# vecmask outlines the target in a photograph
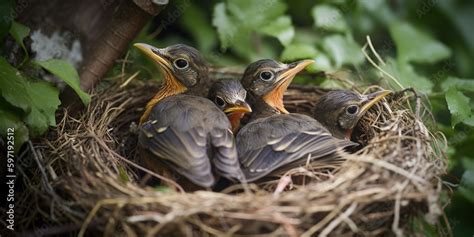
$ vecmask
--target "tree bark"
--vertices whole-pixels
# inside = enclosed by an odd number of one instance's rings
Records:
[[[158,5],[149,0],[136,0],[133,2],[130,0],[125,0],[119,7],[113,18],[105,29],[101,36],[87,54],[83,65],[80,71],[81,83],[81,88],[86,91],[92,90],[96,86],[113,65],[114,61],[122,55],[130,43],[138,34],[151,17],[159,13],[162,8],[169,2],[167,1],[161,1]]]

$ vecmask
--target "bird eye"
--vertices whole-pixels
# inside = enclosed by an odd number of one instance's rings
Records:
[[[226,103],[221,97],[217,96],[214,101],[216,105],[220,107],[223,107],[227,104]]]
[[[264,71],[260,73],[260,78],[265,81],[267,81],[273,78],[273,73],[269,71]]]
[[[177,67],[179,69],[184,69],[188,67],[189,66],[188,61],[182,58],[178,58],[180,59],[176,59],[174,62],[175,67]]]
[[[346,108],[346,112],[351,115],[353,115],[357,113],[359,108],[357,105],[352,105]]]

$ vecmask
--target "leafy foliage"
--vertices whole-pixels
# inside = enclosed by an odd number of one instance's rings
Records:
[[[344,65],[355,65],[360,64],[364,62],[364,57],[360,49],[361,47],[350,37],[346,37],[339,35],[330,35],[332,36],[325,37],[323,41],[323,48],[327,53],[329,57],[333,59],[335,69],[336,68],[340,68]]]
[[[462,90],[472,92],[474,92],[474,80],[472,79],[463,79],[452,77],[448,77],[441,85],[442,89],[445,91],[452,87],[456,89],[457,90]]]
[[[315,25],[318,28],[325,30],[330,30],[340,32],[344,32],[348,30],[348,27],[345,20],[342,15],[338,8],[325,4],[317,5],[312,9],[312,15],[314,19]]]
[[[434,85],[432,81],[426,77],[419,75],[411,64],[404,62],[400,62],[393,59],[389,58],[386,65],[382,67],[387,71],[387,72],[396,77],[401,85],[405,88],[410,88],[408,87],[414,88],[421,92],[426,93],[431,93]],[[399,88],[392,82],[391,82],[392,88]]]
[[[445,45],[438,41],[428,34],[424,33],[421,29],[418,29],[406,22],[402,23],[397,22],[390,26],[390,32],[397,46],[397,50],[398,60],[402,62],[434,63],[447,58],[451,55],[451,51]]]
[[[287,61],[292,61],[300,59],[311,58],[317,57],[318,53],[316,47],[306,44],[292,44],[288,46],[287,46],[284,51],[283,51],[281,56],[282,60]]]
[[[81,99],[86,106],[90,101],[90,96],[86,93],[80,89],[80,79],[78,74],[74,67],[70,64],[63,60],[55,59],[51,59],[46,61],[37,61],[36,63],[42,67],[58,77],[68,84],[78,95]]]
[[[50,126],[56,126],[56,111],[61,103],[59,99],[59,89],[54,86],[50,83],[25,73],[11,65],[4,57],[0,56],[0,130],[0,135],[5,138],[8,128],[13,128],[15,137],[15,151],[18,152],[22,144],[27,141],[30,137],[36,137],[45,133]],[[79,86],[79,77],[77,72],[70,64],[63,60],[55,59],[35,63],[66,82],[79,96],[85,105],[90,102],[90,96],[81,90]],[[8,28],[0,28],[1,34],[10,33],[11,36],[24,51],[24,58],[19,67],[24,70],[33,71],[38,70],[32,62],[25,66],[25,62],[30,62],[27,49],[24,43],[24,39],[31,33],[29,28],[15,21],[11,21]],[[7,15],[4,19],[9,19]],[[12,4],[10,9],[14,8]]]
[[[225,2],[219,3],[214,7],[214,17],[212,23],[216,27],[221,44],[221,49],[226,49],[230,47],[234,48],[241,56],[251,60],[258,58],[260,56],[253,50],[252,37],[258,37],[253,33],[266,34],[275,37],[283,44],[287,46],[293,37],[294,33],[290,18],[286,15],[282,15],[286,9],[286,4],[278,0],[265,1],[235,0],[230,0]]]
[[[471,116],[471,110],[469,98],[465,96],[462,92],[460,92],[453,87],[446,92],[446,99],[448,107],[452,115],[452,125],[453,127],[460,122],[461,122],[467,119]]]
[[[292,25],[291,18],[287,16],[281,16],[269,24],[265,26],[261,29],[261,32],[270,36],[276,37],[282,44],[286,46],[291,42],[294,35],[295,34],[294,29]]]
[[[27,128],[25,123],[21,121],[21,118],[7,106],[5,101],[5,103],[0,103],[0,136],[5,137],[7,136],[8,129],[14,129],[15,147],[15,152],[18,152],[22,144],[28,140],[29,134],[28,128]]]
[[[0,92],[5,101],[10,105],[21,110],[20,116],[15,116],[15,111],[4,109],[3,114],[5,120],[13,120],[16,127],[23,128],[20,124],[19,118],[27,125],[30,130],[32,136],[38,136],[45,132],[48,127],[56,125],[55,112],[60,104],[58,96],[59,94],[58,89],[43,81],[32,81],[23,76],[17,69],[12,66],[4,59],[0,57]],[[29,136],[23,129],[18,129],[19,136],[23,138]],[[17,144],[21,145],[21,141],[25,141],[24,139],[20,139]]]
[[[27,53],[27,50],[23,41],[29,34],[30,33],[30,29],[27,27],[17,22],[13,21],[9,32],[18,44],[21,46],[25,53]]]

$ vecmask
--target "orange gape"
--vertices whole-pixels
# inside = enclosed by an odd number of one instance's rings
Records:
[[[184,86],[177,80],[173,78],[165,78],[162,87],[159,91],[147,104],[144,112],[140,119],[140,124],[144,123],[149,117],[150,114],[154,106],[163,99],[167,97],[177,95],[183,93],[188,89]]]
[[[263,95],[263,100],[269,105],[274,108],[278,109],[282,114],[289,114],[289,113],[285,108],[283,102],[283,95],[291,81],[292,80],[286,80],[280,85],[271,92],[264,96]]]
[[[243,117],[246,114],[244,113],[238,113],[234,112],[227,116],[231,124],[233,134],[237,134],[238,131],[240,127],[240,122]]]

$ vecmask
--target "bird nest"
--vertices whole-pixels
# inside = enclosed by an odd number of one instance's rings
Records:
[[[17,206],[22,217],[17,224],[22,229],[34,230],[34,234],[65,234],[93,236],[100,233],[109,236],[154,236],[159,235],[188,236],[215,235],[219,236],[274,235],[302,236],[379,235],[403,235],[414,233],[412,222],[417,218],[434,224],[442,213],[440,197],[442,186],[440,177],[446,171],[443,153],[445,146],[442,136],[429,130],[426,125],[430,114],[415,93],[397,93],[374,106],[360,122],[354,138],[365,146],[354,153],[344,155],[344,162],[329,164],[315,164],[294,168],[281,177],[258,184],[235,185],[219,192],[201,191],[186,193],[163,187],[146,185],[146,179],[161,179],[159,175],[153,173],[135,163],[136,123],[144,105],[158,88],[150,83],[136,82],[124,88],[113,84],[95,95],[84,112],[71,116],[72,111],[65,110],[59,115],[60,121],[47,137],[29,145],[29,154],[22,158],[34,161],[23,175],[24,188]],[[309,113],[312,105],[324,91],[316,87],[293,86],[284,97],[288,111]]]

